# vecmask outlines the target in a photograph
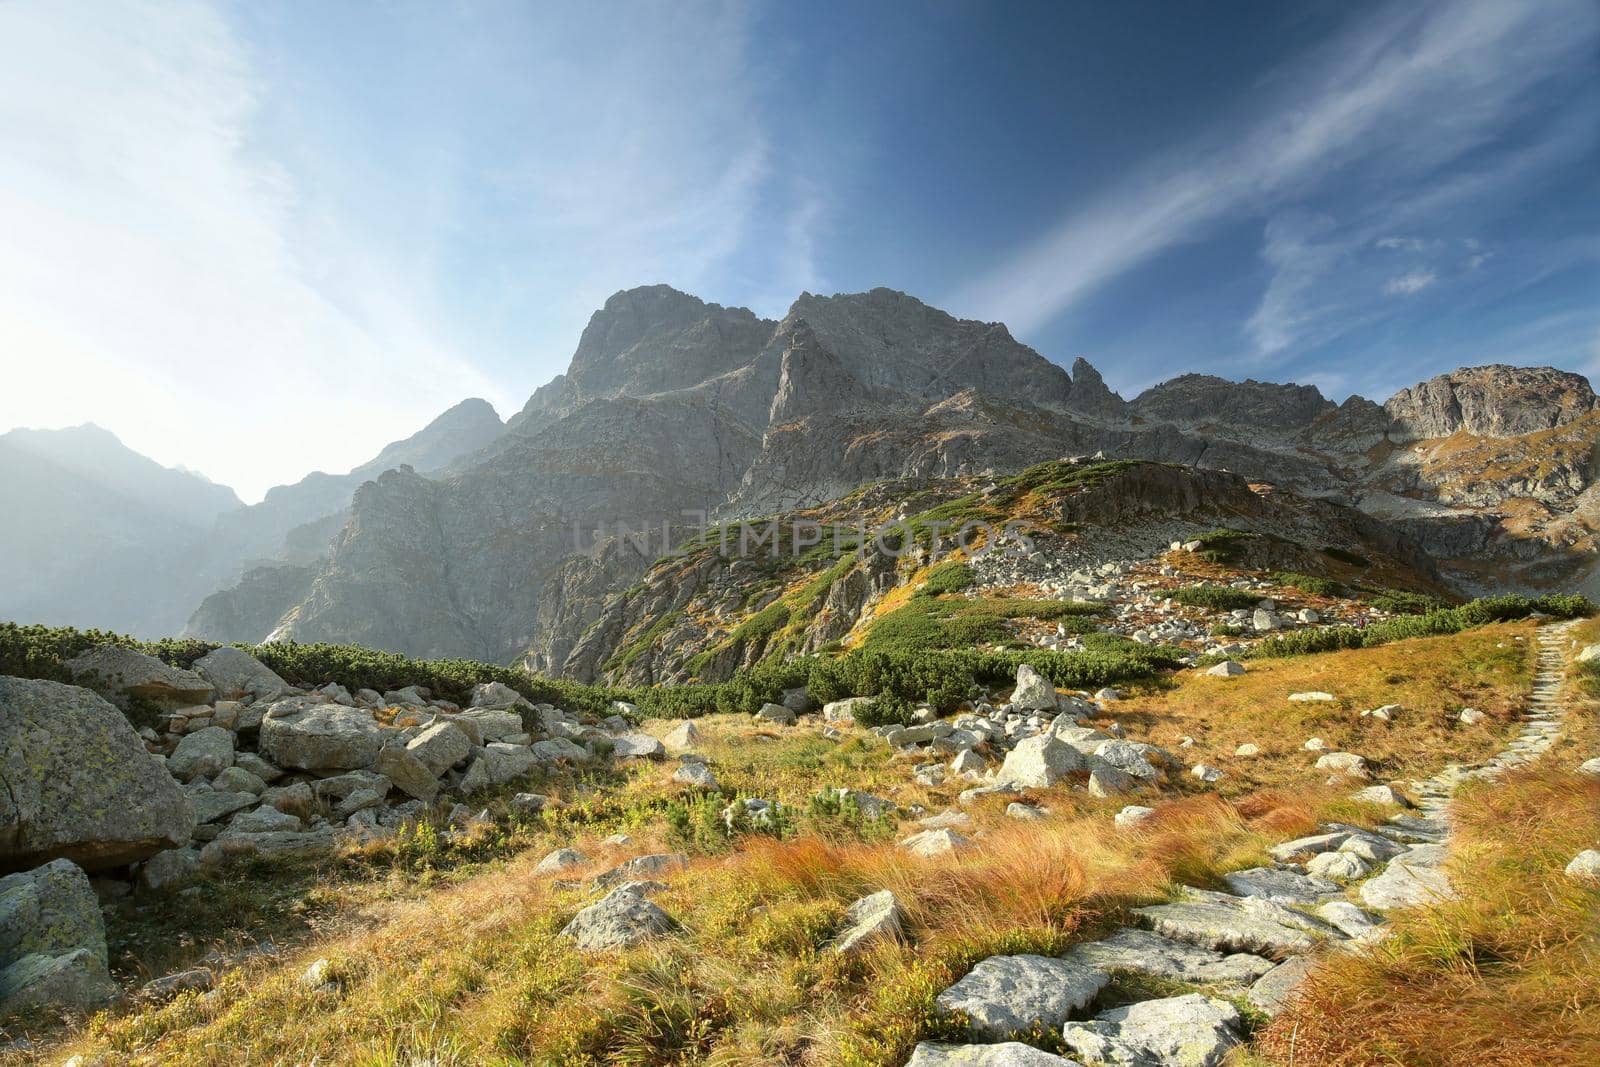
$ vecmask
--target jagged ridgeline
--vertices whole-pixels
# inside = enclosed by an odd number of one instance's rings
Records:
[[[830,584],[826,624],[796,629],[797,590],[785,589],[758,620],[744,620],[742,604],[721,609],[751,627],[733,647],[729,630],[685,603],[650,596],[656,638],[691,634],[691,622],[719,640],[687,646],[682,660],[659,668],[633,613],[665,547],[612,536],[616,528],[669,528],[676,541],[693,541],[701,512],[712,527],[750,517],[815,513],[820,522],[843,521],[859,510],[917,513],[1038,465],[1078,454],[1159,461],[1270,484],[1283,510],[1327,500],[1370,516],[1414,546],[1399,561],[1416,569],[1418,549],[1437,563],[1439,590],[1469,595],[1582,587],[1594,569],[1596,398],[1582,377],[1546,369],[1487,367],[1458,371],[1404,391],[1382,406],[1355,396],[1337,405],[1312,388],[1187,374],[1124,401],[1084,359],[1065,369],[1014,339],[1003,324],[960,320],[891,289],[827,297],[804,293],[778,322],[654,285],[615,294],[589,321],[566,372],[539,390],[490,442],[457,455],[442,470],[388,469],[360,487],[315,548],[281,554],[204,603],[187,632],[211,639],[354,643],[420,656],[527,662],[540,671],[583,679],[716,676],[769,636],[799,651],[827,646],[848,611],[899,582],[871,567]],[[1112,525],[1116,513],[1105,508],[1074,520]],[[1360,538],[1317,545],[1362,553]]]

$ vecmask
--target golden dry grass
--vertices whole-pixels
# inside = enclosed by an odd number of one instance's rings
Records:
[[[1371,648],[1283,659],[1248,661],[1248,674],[1233,678],[1187,676],[1174,688],[1134,694],[1114,708],[1116,719],[1135,736],[1171,747],[1188,735],[1196,740],[1184,756],[1216,765],[1229,774],[1221,786],[1234,791],[1317,781],[1326,773],[1313,770],[1317,754],[1301,747],[1311,737],[1321,737],[1331,750],[1354,751],[1368,758],[1379,780],[1427,777],[1452,760],[1470,762],[1485,758],[1501,747],[1531,682],[1536,652],[1532,622],[1494,625],[1445,637],[1409,640]],[[1392,703],[1405,708],[1391,723],[1361,718],[1360,711]],[[1488,714],[1488,721],[1473,727],[1459,725],[1454,716],[1468,705]],[[1292,703],[1290,693],[1321,690],[1337,697],[1333,703]],[[1236,757],[1233,750],[1247,742],[1261,746],[1260,756]]]

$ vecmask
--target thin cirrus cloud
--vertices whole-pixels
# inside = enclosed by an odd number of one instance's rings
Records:
[[[1387,294],[1404,296],[1416,294],[1434,284],[1439,278],[1433,270],[1418,269],[1390,279],[1384,286],[1384,290]]]
[[[958,291],[949,302],[966,312],[1005,321],[1022,333],[1032,332],[1065,315],[1110,282],[1180,244],[1197,239],[1221,223],[1255,217],[1266,219],[1261,256],[1271,275],[1261,303],[1243,326],[1260,361],[1333,334],[1314,289],[1355,240],[1344,235],[1353,215],[1362,245],[1380,242],[1386,251],[1421,252],[1425,241],[1393,230],[1394,221],[1373,216],[1387,205],[1412,218],[1430,201],[1427,186],[1453,164],[1505,134],[1528,112],[1530,94],[1548,79],[1572,73],[1591,61],[1600,23],[1592,6],[1579,0],[1515,4],[1478,0],[1472,3],[1394,6],[1310,55],[1297,57],[1269,82],[1274,107],[1243,120],[1223,124],[1195,142],[1152,162],[1110,191],[1075,206],[1041,237]],[[1383,189],[1390,197],[1374,205],[1328,205],[1331,187]],[[1345,330],[1372,313],[1370,308],[1346,308]]]

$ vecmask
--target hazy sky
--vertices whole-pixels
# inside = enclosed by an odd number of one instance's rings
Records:
[[[1354,390],[1374,397],[1456,365],[1503,360],[1600,371],[1600,9],[1590,0],[1262,4],[948,3],[245,3],[0,1],[0,428],[99,422],[141,452],[233,485],[247,501],[314,468],[343,472],[466,395],[485,396],[507,416],[566,363],[588,314],[614,290],[657,281],[777,318],[798,293],[898,287],[964,316],[998,320],[1057,362],[1087,355],[1125,395],[1183,370],[1316,382],[1337,399]]]

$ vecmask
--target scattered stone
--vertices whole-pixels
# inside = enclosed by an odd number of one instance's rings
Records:
[[[1570,879],[1581,882],[1600,884],[1600,851],[1589,849],[1577,854],[1565,869],[1565,875]]]
[[[986,765],[982,756],[969,748],[958,753],[948,766],[951,772],[956,774],[967,775],[981,774]]]
[[[212,970],[204,967],[196,967],[152,980],[140,988],[139,997],[144,1000],[151,1001],[167,1000],[185,992],[205,992],[212,988],[215,980]]]
[[[1230,659],[1223,661],[1212,666],[1205,672],[1208,676],[1225,678],[1239,676],[1248,672],[1242,664]]]
[[[1302,746],[1303,750],[1317,752],[1322,752],[1328,749],[1327,743],[1319,737],[1313,737],[1304,742]]]
[[[997,776],[998,780],[1012,784],[1020,788],[1046,788],[1054,785],[1067,775],[1085,770],[1087,766],[1085,758],[1079,751],[1051,734],[1041,734],[1021,740],[1008,754]]]
[[[844,918],[846,927],[835,942],[834,949],[837,954],[846,955],[861,951],[877,939],[898,938],[902,935],[903,910],[892,892],[887,889],[856,900],[846,911]]]
[[[1254,743],[1248,742],[1240,744],[1236,747],[1234,755],[1240,757],[1251,757],[1258,756],[1261,752],[1260,746]]]
[[[319,958],[307,967],[297,979],[297,983],[301,988],[316,992],[337,992],[340,986],[335,976],[332,963],[326,958]]]
[[[793,725],[796,721],[797,717],[794,711],[786,706],[781,704],[769,702],[763,705],[755,714],[755,720],[782,725]]]
[[[198,850],[190,848],[164,850],[146,861],[139,867],[139,881],[145,888],[156,892],[178,887],[188,882],[198,869],[200,857]]]
[[[1373,785],[1352,793],[1350,799],[1364,803],[1403,807],[1411,807],[1411,803],[1404,795],[1390,785]]]
[[[373,764],[373,770],[390,780],[394,786],[411,797],[424,803],[431,802],[440,790],[441,784],[436,774],[406,746],[389,745],[381,749]]]
[[[692,721],[687,720],[667,733],[663,739],[663,744],[668,751],[679,752],[690,750],[697,746],[702,739],[701,733]]]
[[[1216,782],[1224,777],[1224,772],[1214,767],[1201,763],[1191,768],[1191,775],[1203,782],[1210,783]]]
[[[1115,689],[1107,687],[1094,692],[1093,699],[1103,703],[1120,701],[1122,698],[1121,692]]]
[[[531,749],[524,746],[511,745],[500,742],[492,742],[484,748],[482,752],[470,765],[461,782],[461,790],[465,795],[505,784],[525,775],[531,770],[537,761]]]
[[[661,854],[648,854],[632,858],[611,869],[596,876],[593,880],[597,886],[604,888],[629,880],[649,878],[656,875],[680,871],[688,866],[688,857],[681,853],[665,853]]]
[[[424,729],[407,743],[405,751],[423,765],[429,774],[436,778],[469,757],[473,747],[471,739],[462,727],[454,722],[439,722]]]
[[[1402,706],[1397,704],[1389,704],[1373,709],[1363,710],[1360,714],[1360,718],[1370,718],[1378,721],[1387,722],[1391,721],[1404,710]]]
[[[636,759],[660,760],[665,758],[666,750],[662,742],[649,734],[641,733],[626,733],[614,739],[613,755],[619,760]]]
[[[1123,808],[1114,818],[1114,823],[1118,828],[1127,829],[1135,827],[1152,817],[1155,813],[1155,809],[1137,805],[1130,805]]]
[[[957,853],[971,847],[972,840],[949,829],[931,829],[914,834],[899,842],[900,847],[921,858],[933,858]]]
[[[1348,852],[1322,853],[1312,858],[1306,865],[1308,873],[1317,878],[1339,882],[1348,882],[1363,878],[1372,871],[1370,865],[1360,857]]]
[[[569,869],[587,864],[589,860],[583,853],[571,848],[559,848],[544,856],[532,871],[536,875],[548,875],[560,873]]]
[[[1287,699],[1292,702],[1331,702],[1336,699],[1332,694],[1320,691],[1309,691],[1290,694]]]
[[[1046,818],[1046,814],[1037,807],[1027,804],[1014,802],[1007,805],[1005,812],[1006,816],[1025,821],[1037,821]]]
[[[1101,799],[1113,797],[1132,790],[1135,786],[1136,781],[1133,776],[1110,764],[1101,764],[1091,772],[1088,784],[1088,790],[1091,795]]]
[[[1314,769],[1330,771],[1337,775],[1354,778],[1369,778],[1370,773],[1366,759],[1358,754],[1345,752],[1332,752],[1319,756]]]
[[[946,1011],[963,1011],[969,1018],[969,1033],[977,1040],[1001,1040],[1039,1025],[1052,1029],[1062,1025],[1074,1013],[1086,1007],[1110,980],[1106,973],[1065,960],[1032,955],[993,956],[978,963],[967,975],[936,997],[937,1004]]]
[[[1066,1023],[1062,1035],[1068,1047],[1089,1062],[1140,1065],[1180,1065],[1196,1067],[1218,1067],[1230,1049],[1241,1042],[1242,1019],[1237,1008],[1225,1000],[1194,993],[1185,995],[1145,1001],[1101,1012],[1089,1023]]]
[[[1115,767],[1136,778],[1147,781],[1155,781],[1161,777],[1161,772],[1148,760],[1148,754],[1157,750],[1150,746],[1117,739],[1101,742],[1094,750],[1093,755],[1096,760]]]
[[[1487,718],[1486,714],[1474,708],[1464,708],[1457,717],[1459,722],[1464,725],[1475,725],[1484,722]]]
[[[1315,909],[1315,915],[1328,923],[1350,938],[1359,939],[1370,937],[1380,928],[1378,920],[1372,915],[1348,901],[1336,900],[1324,903]]]
[[[276,766],[254,753],[246,751],[240,751],[235,754],[234,766],[255,776],[263,782],[269,784],[282,777],[284,772]]]
[[[1309,957],[1295,957],[1274,967],[1253,984],[1247,994],[1248,1004],[1270,1017],[1279,1014],[1291,1001],[1313,966]]]
[[[267,788],[266,783],[261,778],[239,766],[235,765],[227,768],[217,774],[212,783],[214,789],[226,792],[249,792],[259,797]]]
[[[280,811],[272,806],[264,804],[255,810],[237,813],[228,823],[228,830],[237,833],[263,833],[285,831],[299,831],[304,828],[300,819],[293,815]]]
[[[1577,773],[1587,776],[1592,777],[1600,778],[1600,756],[1586,761],[1578,766]]]
[[[853,723],[858,709],[873,703],[874,698],[866,697],[855,697],[827,703],[823,707],[823,717],[826,722],[835,723]]]
[[[680,766],[673,774],[672,780],[677,783],[712,792],[720,791],[720,785],[709,767],[703,763],[689,762]]]
[[[581,950],[596,951],[630,947],[643,941],[675,931],[678,925],[664,910],[644,897],[636,886],[626,885],[613,890],[598,902],[579,911],[561,931],[561,936],[573,939]]]
[[[1034,668],[1025,663],[1018,666],[1016,677],[1016,683],[1010,701],[1020,711],[1054,711],[1057,706],[1057,695],[1054,685]]]

